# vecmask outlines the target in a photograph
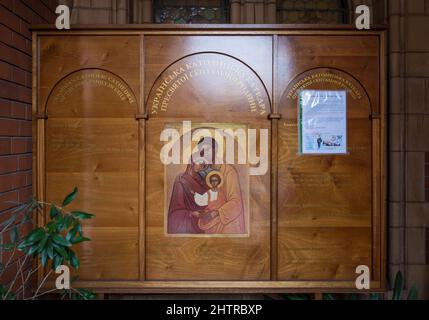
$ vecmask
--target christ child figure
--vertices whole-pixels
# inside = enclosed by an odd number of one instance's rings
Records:
[[[209,189],[206,194],[208,202],[207,203],[207,207],[201,212],[198,223],[199,228],[203,230],[207,234],[212,234],[217,233],[217,225],[220,223],[218,210],[226,201],[226,197],[222,188],[223,182],[224,182],[221,173],[217,171],[211,171],[206,177],[206,183]]]

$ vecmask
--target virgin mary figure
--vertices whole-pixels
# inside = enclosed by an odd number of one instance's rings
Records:
[[[200,194],[206,193],[208,189],[204,181],[198,172],[203,169],[204,164],[194,163],[190,163],[184,172],[176,177],[173,188],[169,206],[167,228],[169,234],[199,234],[205,232],[199,228],[198,223],[200,212],[204,210],[207,206],[199,206],[194,199],[195,193]]]
[[[241,234],[245,233],[245,228],[244,211],[240,184],[238,174],[233,165],[220,165],[214,164],[216,155],[217,145],[216,140],[206,138],[199,141],[196,156],[193,156],[191,162],[187,167],[184,173],[177,176],[174,183],[168,213],[167,229],[169,234]],[[198,201],[199,196],[207,194],[211,186],[205,181],[215,172],[216,176],[223,177],[222,184],[215,188],[223,199],[216,204],[204,203],[204,201]],[[196,163],[193,159],[199,159]]]

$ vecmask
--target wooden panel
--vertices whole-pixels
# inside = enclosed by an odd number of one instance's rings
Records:
[[[363,264],[372,267],[373,289],[383,286],[384,232],[383,174],[384,123],[382,102],[383,58],[380,52],[382,33],[330,30],[289,30],[282,27],[218,27],[208,30],[195,26],[171,27],[150,26],[119,30],[73,30],[66,34],[53,31],[40,32],[35,52],[37,71],[34,113],[40,117],[37,127],[37,176],[36,193],[46,200],[58,203],[75,186],[79,187],[79,196],[69,209],[78,208],[97,214],[96,218],[84,223],[85,232],[94,240],[79,246],[78,251],[82,264],[79,285],[95,288],[102,292],[244,292],[329,291],[354,290],[355,266]],[[166,233],[166,218],[172,178],[160,160],[160,133],[166,127],[179,124],[184,120],[207,126],[226,125],[269,130],[270,167],[264,176],[248,176],[240,181],[248,192],[244,197],[248,215],[248,236],[179,236]],[[297,92],[304,87],[310,89],[347,89],[348,155],[302,156],[298,154]]]
[[[100,228],[86,228],[85,233],[93,240],[90,242],[86,242],[79,245],[77,252],[82,265],[78,272],[80,280],[138,280],[139,259],[137,254],[138,250],[138,228]]]
[[[140,54],[140,42],[138,36],[69,36],[62,34],[55,36],[44,36],[40,38],[40,49],[39,82],[38,109],[42,114],[45,107],[49,96],[56,85],[65,77],[79,70],[88,69],[100,69],[112,73],[117,77],[124,80],[137,98],[139,96],[140,88],[140,76],[139,72]],[[112,108],[106,107],[106,103],[100,103],[100,108],[103,112],[96,113],[98,117],[108,116],[109,110],[113,110],[114,117],[120,117],[122,113],[120,109],[116,108],[112,105]],[[60,109],[56,107],[59,116],[62,109],[64,113],[71,113],[73,109],[68,106]],[[97,95],[97,98],[103,100],[111,95],[111,92],[106,91],[101,95]],[[98,106],[94,105],[90,108],[86,108],[85,112],[92,112]],[[67,103],[74,105],[74,99],[80,97],[77,95]],[[84,95],[84,91],[80,94]]]
[[[224,35],[220,38],[218,35],[212,36],[165,36],[145,36],[145,47],[146,51],[145,68],[145,87],[151,89],[157,77],[170,65],[186,56],[204,52],[220,53],[234,58],[244,63],[259,76],[271,95],[270,90],[272,83],[272,36],[230,36]],[[148,89],[145,93],[146,97],[150,94]]]
[[[139,64],[140,42],[138,37],[46,37],[41,40],[41,65],[39,107],[40,113],[47,112],[45,143],[46,151],[45,161],[46,171],[46,200],[61,203],[63,197],[76,186],[80,190],[76,200],[68,209],[79,209],[93,213],[97,216],[83,224],[84,231],[93,241],[78,245],[78,252],[81,262],[79,278],[89,280],[139,280],[139,226],[138,201],[139,173],[138,160],[139,154],[138,141],[139,137],[138,126],[135,115],[138,111],[140,84]]]
[[[146,88],[150,88],[146,108],[150,118],[147,122],[146,187],[146,279],[151,280],[267,280],[270,276],[270,214],[269,209],[270,193],[269,170],[265,175],[248,177],[248,194],[242,197],[250,202],[245,206],[249,208],[249,236],[242,237],[220,236],[209,237],[173,236],[165,234],[166,212],[169,202],[169,196],[165,191],[167,181],[164,174],[166,169],[160,161],[160,150],[164,144],[159,138],[161,131],[169,124],[189,120],[194,124],[203,123],[209,127],[218,124],[228,126],[228,124],[247,126],[254,129],[270,129],[270,123],[267,119],[270,109],[269,93],[267,89],[271,85],[272,71],[270,58],[271,46],[271,37],[222,37],[166,37],[146,37],[145,80]],[[263,53],[265,61],[258,54]],[[266,79],[266,84],[260,79]],[[240,184],[245,185],[241,179]]]
[[[147,180],[146,189],[146,244],[147,248],[146,261],[146,279],[152,280],[269,280],[270,262],[270,244],[269,234],[270,230],[269,213],[266,209],[269,205],[269,173],[263,176],[255,176],[249,177],[249,222],[250,228],[248,237],[241,238],[227,237],[204,238],[165,236],[165,211],[168,206],[168,200],[164,195],[164,167],[159,158],[159,151],[163,143],[159,141],[159,133],[164,127],[164,121],[147,121]],[[253,123],[252,128],[258,128],[257,124]]]
[[[378,85],[374,74],[378,75],[377,39],[369,37],[357,37],[352,40],[339,37],[330,36],[325,38],[323,42],[314,37],[279,37],[279,54],[278,83],[284,88],[279,90],[279,109],[284,118],[280,121],[279,130],[278,184],[279,200],[278,258],[279,280],[352,280],[356,278],[355,270],[358,265],[366,265],[371,268],[373,264],[372,244],[378,241],[372,232],[373,222],[373,175],[378,174],[372,170],[372,143],[377,137],[373,137],[371,116],[378,108]],[[347,155],[328,155],[314,156],[300,155],[298,150],[297,94],[301,88],[328,90],[347,90],[347,130],[348,138]],[[378,271],[371,276],[378,278]]]
[[[361,264],[370,265],[371,259],[371,243],[367,241],[371,234],[371,228],[349,228],[345,227],[321,228],[292,228],[279,225],[279,261],[284,263],[279,264],[279,272],[282,277],[291,280],[305,280],[309,281],[314,280],[353,280],[356,278],[355,273],[356,266]]]

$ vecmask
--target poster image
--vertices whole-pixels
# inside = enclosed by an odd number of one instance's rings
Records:
[[[299,96],[299,126],[300,152],[303,154],[347,154],[347,112],[346,91],[310,90],[302,90]]]
[[[224,161],[220,164],[216,161],[194,161],[192,157],[187,164],[170,164],[165,166],[164,180],[165,198],[165,232],[167,236],[186,237],[247,237],[249,228],[248,210],[249,192],[249,168],[247,164],[229,164]],[[217,149],[221,146],[225,147],[224,143],[213,138],[192,141],[190,154],[201,156],[200,160],[204,160],[204,155],[210,155],[215,158],[219,153]],[[234,129],[240,125],[218,124],[193,124],[192,132],[202,129],[213,133],[217,129]],[[191,132],[183,134],[177,142],[182,144],[185,135]],[[173,128],[182,124],[167,124],[168,127]],[[240,148],[240,144],[236,143],[237,148]]]

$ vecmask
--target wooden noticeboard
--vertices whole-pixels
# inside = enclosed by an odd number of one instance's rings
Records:
[[[73,28],[69,31],[58,31],[45,27],[34,28],[34,67],[33,96],[35,173],[34,192],[39,199],[57,203],[76,185],[80,191],[74,207],[96,214],[96,218],[83,225],[92,241],[81,244],[78,249],[81,265],[78,285],[104,292],[231,292],[355,291],[356,266],[367,265],[371,272],[371,290],[383,290],[385,283],[385,70],[384,31],[376,29],[360,33],[350,27],[258,26],[188,26],[147,25],[143,26]],[[303,90],[346,91],[347,109],[347,154],[304,155],[299,152],[298,97]],[[247,162],[215,166],[185,161],[196,151],[211,150],[209,145],[191,139],[198,129],[211,133],[222,132],[238,145],[232,158],[250,157],[248,150],[255,146],[261,161],[269,161],[265,170]],[[179,147],[182,163],[165,164],[162,160],[173,154],[171,150],[162,156],[163,147],[175,131],[180,133],[173,145]],[[248,134],[240,144],[240,133],[256,133],[253,141]],[[268,142],[265,159],[262,150],[265,137]],[[219,139],[209,142],[218,147]]]

